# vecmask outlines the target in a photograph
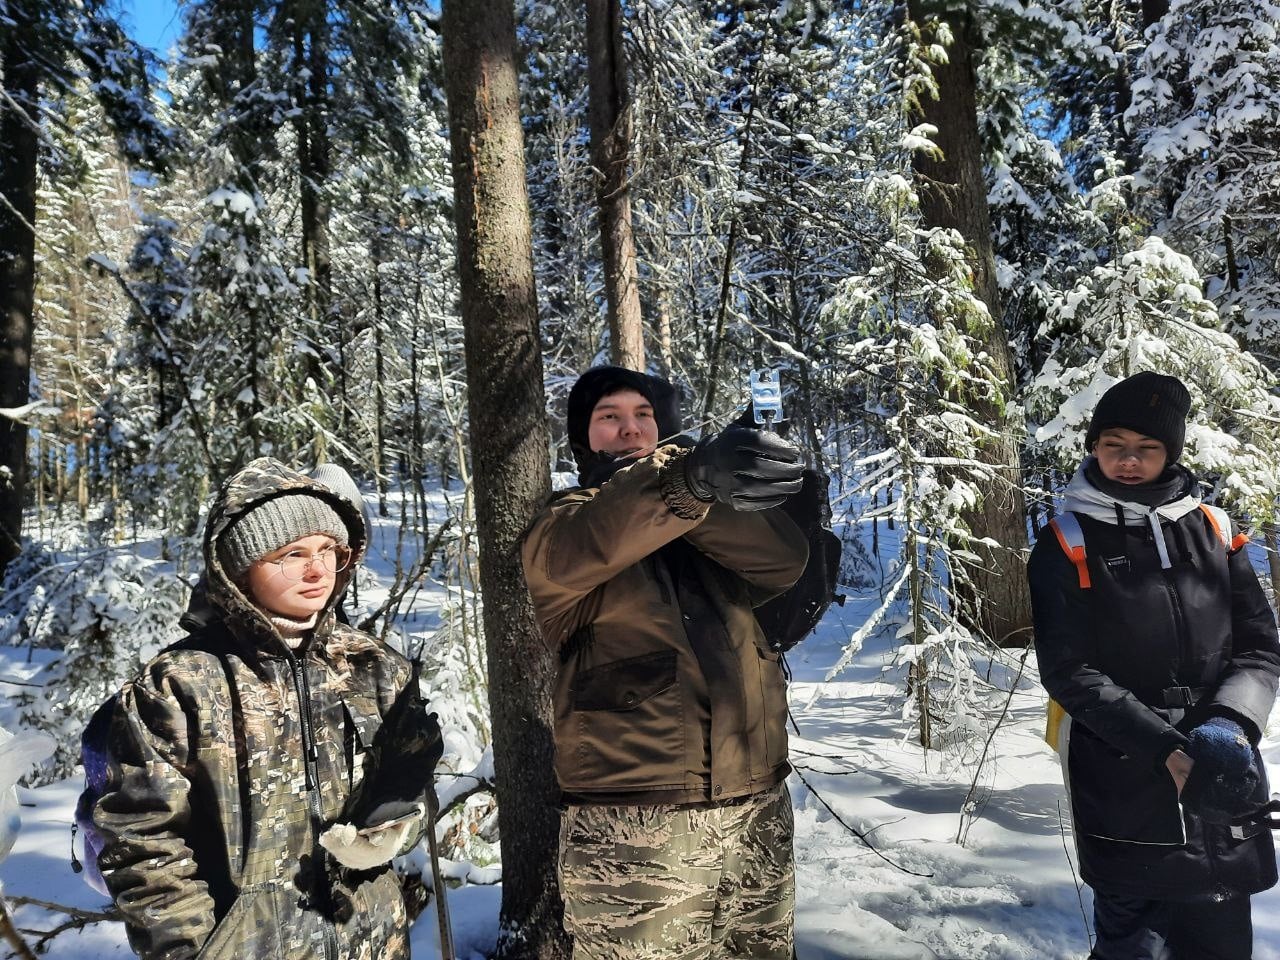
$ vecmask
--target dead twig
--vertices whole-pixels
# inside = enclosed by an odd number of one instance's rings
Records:
[[[37,960],[34,955],[14,925],[6,903],[0,897],[0,934],[3,938],[13,949],[13,955],[21,960]]]
[[[1018,672],[1011,684],[1002,710],[985,741],[982,753],[978,761],[970,787],[962,804],[960,822],[956,838],[956,842],[962,845],[966,842],[969,829],[980,814],[979,805],[976,798],[982,769],[989,754],[994,738],[1008,714],[1012,700],[1023,674],[1028,656],[1032,647],[1026,646],[1020,659]]]
[[[372,633],[378,620],[390,611],[389,619],[393,619],[405,597],[417,584],[430,568],[435,553],[445,533],[452,524],[452,518],[447,518],[439,527],[407,575],[400,579],[399,574],[386,599],[381,605],[361,620],[358,626],[360,630]]]
[[[1069,866],[1074,884],[1090,950],[1091,952],[1094,945],[1094,936],[1089,924],[1087,913],[1084,905],[1081,884],[1077,876],[1074,864],[1069,851],[1065,834],[1065,828],[1061,808],[1061,804],[1059,800],[1057,805],[1060,833],[1062,839],[1064,852]]]
[[[14,896],[6,899],[19,906],[35,906],[53,912],[65,914],[69,919],[49,930],[19,930],[13,925],[6,902],[0,899],[0,931],[14,949],[14,956],[22,960],[36,960],[35,955],[22,938],[23,933],[38,937],[35,947],[35,953],[43,953],[48,943],[58,935],[69,929],[81,929],[93,923],[120,920],[120,915],[116,910],[98,911],[81,909],[27,896]]]

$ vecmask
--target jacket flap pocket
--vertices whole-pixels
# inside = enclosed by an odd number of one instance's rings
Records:
[[[354,734],[354,741],[361,750],[367,750],[372,746],[374,739],[382,723],[382,719],[375,701],[372,697],[348,696],[343,699],[344,712],[348,728]]]
[[[677,651],[670,650],[622,660],[583,671],[576,680],[573,699],[575,711],[605,710],[609,711],[630,710],[674,685],[677,677]]]

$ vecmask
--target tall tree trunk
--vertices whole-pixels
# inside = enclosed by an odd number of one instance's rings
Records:
[[[20,407],[28,402],[33,331],[37,137],[33,127],[40,69],[28,52],[34,32],[26,4],[10,5],[10,17],[17,21],[0,31],[0,65],[3,69],[5,99],[0,102],[0,408]],[[0,415],[0,575],[21,550],[22,517],[27,476],[27,428],[25,423]]]
[[[295,68],[299,71],[295,94],[296,106],[295,127],[300,188],[299,208],[302,232],[302,258],[308,272],[307,298],[309,317],[309,337],[313,339],[316,349],[314,354],[308,354],[307,371],[319,387],[324,385],[323,345],[329,341],[331,317],[331,261],[329,231],[330,209],[326,188],[330,173],[329,142],[327,132],[328,78],[328,4],[320,0],[300,0],[293,8],[293,48]],[[340,368],[335,373],[338,380],[342,423],[345,431],[349,408],[344,371]]]
[[[940,160],[917,152],[915,164],[924,222],[927,227],[956,229],[966,241],[975,294],[987,305],[992,321],[977,335],[1006,396],[1014,392],[1014,375],[997,285],[982,153],[977,124],[976,79],[972,52],[967,39],[967,16],[944,11],[939,18],[950,27],[953,39],[947,47],[948,63],[932,65],[940,98],[923,97],[917,119],[938,128],[934,140],[943,153]],[[974,537],[995,539],[1000,548],[974,547],[981,559],[972,570],[974,591],[967,617],[998,643],[1014,645],[1029,642],[1030,606],[1023,557],[1027,539],[1017,431],[996,404],[976,393],[958,396],[979,422],[995,430],[997,438],[972,453],[995,468],[1000,480],[988,486],[978,506],[963,515]],[[925,18],[942,5],[921,0],[908,0],[909,16],[927,30]]]
[[[591,154],[595,175],[609,325],[611,362],[636,370],[644,370],[643,329],[628,182],[628,168],[632,130],[620,0],[586,0],[586,37],[590,107]]]
[[[443,0],[442,27],[455,199],[458,261],[469,399],[470,436],[480,549],[480,564],[504,878],[497,957],[551,959],[569,956],[555,871],[559,826],[558,789],[554,779],[551,698],[556,666],[539,636],[519,559],[519,537],[549,495],[548,438],[519,99],[517,53],[512,0]]]
[[[378,516],[388,517],[387,494],[385,403],[386,387],[384,348],[384,313],[380,269],[382,258],[382,242],[380,234],[376,232],[370,246],[373,272],[375,373],[374,382],[374,416],[375,420],[374,471],[378,497]],[[442,477],[442,481],[447,487],[447,477]]]

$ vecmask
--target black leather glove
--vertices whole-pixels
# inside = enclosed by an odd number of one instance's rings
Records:
[[[443,754],[443,738],[436,714],[427,712],[418,683],[419,665],[415,660],[411,678],[388,711],[364,759],[364,780],[355,794],[348,799],[342,819],[363,828],[406,815],[420,802],[425,802],[432,820],[439,807],[434,790],[434,769]]]
[[[800,450],[774,433],[733,424],[719,433],[702,438],[685,459],[685,479],[694,496],[704,501],[718,500],[740,511],[756,511],[776,507],[801,489],[804,466]]]
[[[1195,761],[1181,795],[1182,803],[1207,822],[1226,826],[1253,807],[1252,797],[1259,780],[1259,772],[1253,749],[1242,728],[1232,720],[1222,717],[1214,717],[1190,731],[1185,752]]]

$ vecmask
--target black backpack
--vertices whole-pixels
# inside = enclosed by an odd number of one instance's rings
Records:
[[[842,606],[846,597],[835,592],[840,563],[842,542],[830,529],[829,478],[813,468],[805,468],[801,490],[776,508],[785,511],[804,534],[809,544],[809,555],[805,569],[795,584],[785,592],[756,608],[755,614],[771,650],[787,652],[813,631],[833,601]]]

